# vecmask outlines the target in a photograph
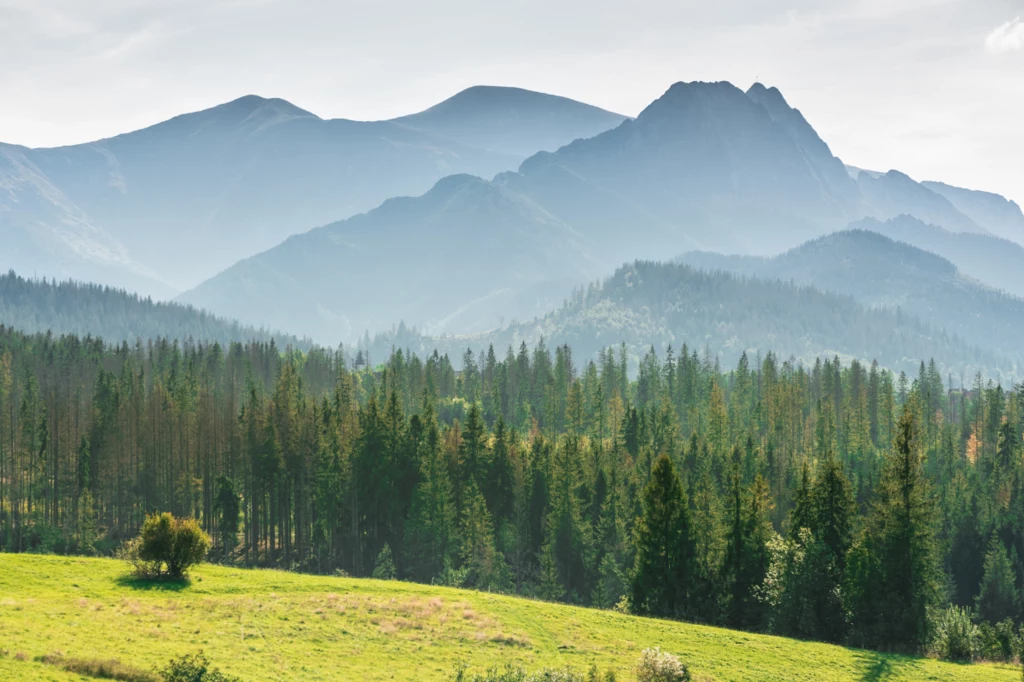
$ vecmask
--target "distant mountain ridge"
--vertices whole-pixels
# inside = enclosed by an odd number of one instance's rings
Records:
[[[233,342],[275,342],[281,350],[288,346],[305,351],[313,345],[309,340],[240,324],[191,307],[173,303],[156,302],[125,291],[93,284],[65,281],[26,279],[12,272],[0,275],[0,325],[30,334],[38,333],[69,334],[85,337],[102,338],[106,343],[135,345],[136,341],[148,342],[163,338],[172,341],[216,342],[225,346]]]
[[[792,108],[777,89],[756,84],[745,92],[728,83],[677,83],[635,117],[590,139],[579,139],[552,152],[539,152],[523,162],[518,171],[500,173],[490,182],[479,180],[480,198],[497,193],[534,208],[504,212],[498,223],[511,232],[523,231],[537,235],[530,248],[565,254],[571,267],[561,268],[510,244],[509,251],[475,255],[490,264],[479,280],[460,279],[458,265],[468,252],[449,253],[452,242],[488,238],[495,225],[473,218],[477,237],[466,225],[474,210],[465,203],[466,194],[449,210],[437,211],[432,197],[443,195],[444,181],[418,200],[402,200],[406,210],[400,215],[382,209],[329,227],[337,239],[327,244],[316,229],[235,266],[182,296],[183,300],[252,322],[297,329],[330,344],[402,322],[435,333],[466,333],[497,326],[503,320],[540,313],[538,301],[559,301],[572,285],[582,284],[632,259],[660,259],[687,249],[774,253],[843,227],[872,211],[856,182],[798,110]],[[333,300],[301,316],[283,291],[328,291],[348,276],[331,279],[336,270],[364,272],[366,259],[346,247],[345,234],[362,245],[367,237],[354,235],[356,226],[376,223],[387,213],[392,248],[404,239],[419,245],[414,256],[441,266],[429,275],[406,258],[395,259],[394,288],[368,288],[360,302]],[[448,309],[482,311],[479,315],[445,314],[440,306],[403,306],[403,291],[419,292],[426,285],[452,293]],[[574,235],[572,247],[544,242],[555,232],[539,233],[533,228],[538,215]],[[500,290],[513,300],[533,302],[507,309],[481,303]],[[945,206],[949,202],[907,178],[907,182]],[[427,228],[435,239],[423,243],[416,234]]]
[[[1017,203],[994,193],[966,189],[932,181],[923,181],[922,185],[945,198],[958,210],[998,237],[1012,241],[1024,248],[1024,213]]]
[[[422,197],[390,199],[373,211],[290,238],[279,246],[241,262],[179,298],[184,302],[215,311],[233,310],[243,319],[273,319],[278,326],[334,344],[343,339],[354,339],[367,330],[385,329],[403,320],[437,334],[454,327],[478,332],[493,327],[500,319],[541,315],[560,301],[576,283],[597,277],[603,270],[576,231],[525,196],[471,175],[446,177]]]
[[[987,287],[963,276],[951,262],[937,255],[872,231],[851,229],[816,239],[773,258],[733,256],[705,253],[684,254],[679,260],[691,267],[798,284],[852,297],[863,305],[901,310],[976,347],[1016,358],[1020,356],[1020,339],[1024,337],[1024,300]]]
[[[540,151],[553,151],[579,138],[588,138],[615,127],[628,117],[560,96],[511,87],[489,86],[473,86],[419,113],[392,119],[391,122],[452,140],[468,146],[524,159]]]
[[[935,359],[941,372],[970,375],[979,370],[988,376],[1019,377],[1023,355],[1017,347],[1008,353],[981,348],[915,317],[909,312],[867,306],[846,295],[826,292],[798,283],[716,271],[704,271],[686,264],[641,262],[622,266],[602,282],[577,290],[561,307],[535,320],[515,323],[489,333],[462,337],[432,337],[405,330],[387,332],[359,345],[378,358],[396,347],[427,355],[437,349],[455,358],[466,348],[485,349],[492,344],[497,352],[525,344],[569,345],[578,359],[593,359],[600,350],[625,344],[633,365],[653,346],[662,353],[670,345],[678,352],[685,343],[692,352],[712,348],[724,366],[733,366],[744,352],[751,361],[771,351],[783,361],[792,359],[811,367],[817,358],[837,356],[845,360],[878,361],[884,368],[915,373],[920,363]],[[920,266],[925,272],[942,260],[922,253]]]
[[[486,177],[517,166],[525,157],[549,144],[557,146],[615,125],[625,117],[567,99],[520,90],[491,88],[484,107],[473,88],[430,110],[395,121],[325,120],[284,100],[249,95],[206,110],[185,114],[140,130],[89,143],[49,149],[34,149],[0,144],[0,227],[23,246],[0,257],[0,266],[128,286],[148,294],[167,296],[192,286],[244,258],[271,247],[293,234],[368,210],[395,196],[421,194],[446,175],[465,173]],[[459,123],[476,117],[480,123],[476,140],[488,148],[466,144],[475,131]]]
[[[861,219],[892,220],[909,212],[983,250],[992,248],[991,233],[1013,233],[1019,207],[996,196],[920,183],[899,172],[877,173],[848,168],[777,89],[756,83],[745,92],[729,83],[679,82],[632,119],[559,97],[512,88],[472,87],[425,111],[389,121],[324,120],[283,100],[250,96],[97,143],[47,150],[0,146],[0,228],[13,235],[6,265],[39,264],[40,274],[124,281],[143,291],[192,287],[179,298],[249,324],[293,330],[332,344],[402,322],[437,334],[476,332],[542,313],[573,288],[637,259],[660,260],[689,249],[760,255],[780,253]],[[952,258],[969,274],[991,284],[976,264]],[[530,146],[551,148],[531,155],[510,171]],[[1017,282],[1009,276],[995,285],[1016,292]],[[936,248],[952,242],[930,235]]]
[[[1010,240],[992,235],[973,233],[955,233],[924,222],[912,216],[901,215],[883,222],[869,217],[851,224],[849,228],[869,230],[938,255],[952,263],[964,275],[1023,299],[1024,297],[1024,246]]]

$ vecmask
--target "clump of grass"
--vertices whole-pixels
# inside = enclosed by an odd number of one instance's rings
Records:
[[[116,680],[124,682],[159,682],[157,675],[152,672],[134,667],[115,660],[87,659],[66,657],[58,654],[52,654],[46,656],[38,657],[36,661],[79,675],[101,679]]]

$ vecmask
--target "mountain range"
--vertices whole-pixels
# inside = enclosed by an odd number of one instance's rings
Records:
[[[463,172],[485,177],[516,166],[529,152],[566,143],[615,125],[625,117],[562,98],[510,88],[472,88],[425,112],[391,121],[325,120],[284,100],[247,96],[207,110],[179,116],[149,128],[90,143],[50,149],[0,145],[0,228],[15,245],[0,256],[0,268],[122,285],[159,296],[168,296],[199,283],[243,258],[272,247],[289,235],[370,209],[393,196],[422,193],[444,176]],[[478,121],[474,129],[463,124],[469,118]],[[485,141],[487,149],[470,144]]]
[[[1019,363],[1020,339],[1024,337],[1024,300],[986,286],[962,274],[953,263],[935,254],[868,230],[852,229],[816,239],[775,257],[729,256],[711,253],[685,253],[679,260],[691,267],[813,287],[821,291],[846,295],[871,308],[885,308],[911,315],[965,341],[971,345],[1010,357]]]
[[[756,84],[745,92],[728,83],[677,83],[637,116],[591,138],[580,138],[554,151],[540,152],[523,161],[518,170],[475,181],[445,179],[426,194],[290,238],[286,243],[241,262],[181,296],[180,300],[255,324],[291,329],[331,344],[403,322],[429,333],[471,333],[499,326],[502,321],[530,319],[572,289],[635,259],[663,260],[686,249],[772,255],[867,217],[887,217],[901,207],[926,215],[934,224],[974,237],[991,237],[985,211],[972,210],[982,223],[960,211],[942,195],[898,172],[879,174],[846,167],[777,89]],[[384,242],[389,246],[386,260],[374,260]],[[496,228],[509,237],[494,249]],[[350,294],[353,286],[362,287],[357,301]],[[301,291],[308,301],[296,303]],[[447,292],[430,298],[429,291]]]
[[[837,356],[845,360],[875,361],[892,370],[916,374],[920,363],[934,359],[942,373],[971,376],[976,370],[993,377],[1019,378],[1023,355],[1017,347],[1007,352],[979,347],[907,312],[862,304],[852,297],[793,282],[699,269],[682,263],[640,261],[622,266],[601,282],[577,290],[562,306],[535,320],[511,324],[502,329],[467,337],[429,337],[401,327],[360,343],[374,357],[385,357],[392,348],[404,348],[423,355],[437,350],[458,358],[466,348],[483,350],[492,345],[500,355],[509,347],[567,344],[581,363],[595,358],[600,350],[625,344],[632,366],[653,347],[662,353],[671,345],[678,353],[685,343],[690,351],[703,354],[709,349],[725,367],[734,366],[744,352],[751,362],[771,351],[781,359],[813,365],[816,358]]]
[[[569,330],[579,323],[550,312],[576,288],[612,274],[626,263],[666,260],[685,251],[702,266],[799,283],[782,305],[795,328],[814,329],[793,306],[810,286],[847,297],[865,310],[898,306],[925,335],[945,335],[974,354],[990,353],[990,365],[1013,365],[1018,299],[1023,292],[1024,218],[1018,205],[997,195],[846,166],[776,87],[677,82],[633,119],[556,96],[512,88],[472,87],[420,113],[379,122],[326,120],[282,100],[248,97],[96,143],[53,149],[0,145],[0,225],[10,245],[0,256],[0,266],[26,273],[119,283],[134,291],[169,297],[187,287],[177,300],[255,328],[283,329],[332,345],[400,325],[436,339],[455,334],[528,336],[542,329]],[[786,352],[862,352],[820,329]],[[710,335],[730,347],[763,348],[752,327],[734,323],[732,336]],[[623,296],[607,319],[641,320],[651,311],[622,309],[642,300]],[[677,320],[658,326],[690,337],[700,331]],[[617,323],[592,327],[608,342]],[[867,291],[857,280],[876,277],[881,288]],[[671,295],[691,295],[690,288],[671,286]],[[688,301],[659,300],[657,305],[686,306]],[[664,284],[682,274],[653,276]],[[739,253],[731,258],[696,252]]]

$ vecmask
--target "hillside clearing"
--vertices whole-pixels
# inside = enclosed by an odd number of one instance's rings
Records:
[[[36,657],[56,653],[73,657],[115,659],[140,668],[162,667],[170,657],[203,649],[215,665],[246,680],[445,680],[460,659],[477,668],[512,661],[531,668],[596,665],[617,670],[624,680],[643,647],[658,646],[682,657],[695,672],[720,681],[867,680],[1020,680],[1018,671],[1008,666],[981,665],[965,666],[687,624],[657,620],[496,595],[408,583],[303,575],[271,570],[241,570],[205,564],[195,571],[191,585],[137,583],[127,578],[127,566],[115,560],[0,554],[0,678],[37,681],[84,679],[35,662]]]

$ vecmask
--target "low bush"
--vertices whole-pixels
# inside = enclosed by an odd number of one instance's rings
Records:
[[[978,627],[973,621],[969,610],[955,606],[950,606],[935,617],[935,634],[931,649],[934,654],[945,660],[960,662],[967,662],[972,660],[978,655],[980,642],[980,632]]]
[[[153,578],[166,577],[178,579],[186,576],[190,568],[202,561],[210,548],[211,540],[194,519],[177,519],[167,512],[146,517],[138,537],[125,544],[118,556],[132,564],[136,576],[142,578]]]
[[[1011,618],[993,625],[989,623],[980,623],[979,628],[979,650],[978,655],[981,659],[990,661],[1007,662],[1013,661],[1024,642],[1021,641],[1021,633],[1017,631]]]
[[[662,652],[659,648],[648,648],[643,651],[637,665],[636,671],[637,675],[637,682],[691,682],[692,677],[688,668],[679,658],[666,652]]]
[[[169,664],[160,673],[160,679],[164,682],[241,682],[241,678],[229,676],[210,666],[209,661],[200,650],[197,654],[185,655],[171,660]]]

